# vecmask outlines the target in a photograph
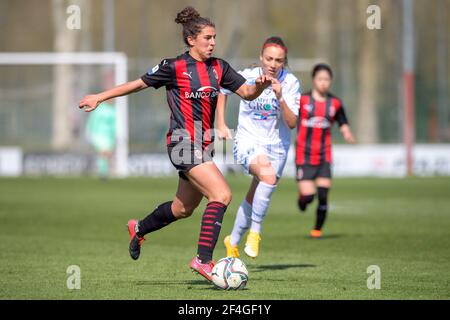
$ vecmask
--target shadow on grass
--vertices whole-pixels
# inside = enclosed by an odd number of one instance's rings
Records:
[[[137,281],[136,284],[138,286],[154,286],[179,285],[209,285],[209,283],[205,280],[146,280],[144,281]]]
[[[183,286],[183,285],[187,286],[187,289],[193,289],[221,291],[223,290],[217,288],[213,285],[205,280],[144,280],[142,281],[137,281],[136,284],[138,286]],[[252,266],[248,268],[251,273],[270,271],[282,270],[300,268],[306,268],[317,267],[313,264],[271,264],[269,265],[258,265]],[[246,287],[242,290],[248,290]]]
[[[137,281],[136,284],[138,286],[169,286],[173,285],[174,286],[187,285],[187,289],[206,290],[211,290],[220,292],[225,290],[217,288],[213,284],[208,282],[204,280],[147,280],[145,281]],[[245,288],[239,291],[245,291],[249,289]]]
[[[337,239],[342,238],[348,237],[348,235],[342,234],[331,234],[327,235],[323,235],[319,238],[313,238],[310,236],[309,235],[305,236],[306,239],[317,240]],[[352,235],[358,237],[361,235]]]
[[[275,264],[271,265],[261,265],[255,266],[250,268],[251,272],[261,272],[265,271],[282,270],[290,269],[295,268],[305,268],[316,267],[316,265],[312,264]]]

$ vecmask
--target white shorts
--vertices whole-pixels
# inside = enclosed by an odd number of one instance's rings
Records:
[[[289,149],[284,147],[280,144],[258,144],[248,139],[238,138],[240,139],[235,139],[233,151],[235,160],[244,168],[246,174],[249,174],[250,165],[255,158],[260,155],[266,155],[271,163],[273,168],[276,173],[277,178],[281,177],[286,162],[288,151]]]

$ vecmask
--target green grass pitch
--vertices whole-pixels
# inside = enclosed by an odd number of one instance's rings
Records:
[[[195,254],[203,203],[191,218],[176,223],[147,236],[140,259],[134,262],[128,255],[128,235],[125,225],[128,219],[133,217],[142,218],[158,204],[172,198],[177,184],[176,178],[111,180],[105,183],[91,178],[30,178],[10,179],[2,178],[0,182],[0,299],[450,299],[450,178],[368,179],[335,179],[331,193],[329,218],[325,226],[323,240],[311,240],[307,236],[314,221],[315,202],[303,215],[296,209],[296,187],[293,179],[283,178],[274,196],[263,229],[260,257],[255,260],[242,256],[249,270],[249,282],[245,290],[228,292],[215,289],[199,276],[191,273],[187,264]],[[233,193],[233,200],[225,216],[222,230],[214,256],[216,260],[224,256],[223,239],[231,230],[237,208],[250,182],[249,178],[228,176]],[[81,290],[68,290],[66,282],[69,275],[66,271],[71,264],[81,268]],[[368,290],[367,284],[369,265],[378,265],[381,271],[381,289]]]

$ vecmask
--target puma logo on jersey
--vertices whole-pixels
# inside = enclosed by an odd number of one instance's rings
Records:
[[[149,75],[151,75],[155,73],[159,70],[159,65],[154,66],[151,70],[146,71],[148,72],[146,73]]]
[[[186,73],[188,72],[183,72],[183,75],[185,75],[190,79],[192,80],[192,74],[191,76],[192,72]]]

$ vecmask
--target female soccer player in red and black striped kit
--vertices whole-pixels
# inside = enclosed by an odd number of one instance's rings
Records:
[[[331,68],[325,64],[318,64],[312,70],[312,91],[301,95],[296,144],[296,160],[298,189],[299,193],[298,204],[299,208],[302,212],[306,210],[308,204],[312,202],[317,188],[318,204],[316,212],[316,224],[310,235],[314,238],[322,237],[321,231],[326,218],[328,207],[328,193],[331,186],[331,165],[332,161],[331,148],[331,128],[334,122],[337,121],[344,139],[349,143],[356,143],[349,126],[342,101],[328,92],[331,86],[333,74]]]
[[[165,85],[168,104],[171,112],[169,129],[167,135],[167,146],[170,160],[179,173],[178,189],[173,200],[161,204],[150,214],[140,221],[131,220],[127,223],[130,235],[129,252],[134,261],[139,258],[141,245],[144,240],[144,235],[162,228],[179,219],[190,217],[204,196],[209,200],[202,218],[197,254],[190,263],[190,268],[210,281],[213,264],[212,256],[220,232],[223,216],[232,197],[230,189],[223,176],[211,159],[213,155],[213,128],[217,98],[221,87],[231,90],[246,100],[252,100],[259,96],[271,83],[271,77],[263,75],[258,78],[254,85],[245,84],[246,80],[234,70],[224,60],[212,57],[216,35],[214,24],[207,18],[201,17],[193,7],[187,7],[177,14],[175,22],[183,25],[183,39],[189,50],[175,59],[163,59],[160,64],[151,69],[139,79],[124,84],[104,92],[87,96],[79,103],[79,107],[89,112],[93,110],[102,102],[112,98],[136,92],[148,87],[158,88]]]

